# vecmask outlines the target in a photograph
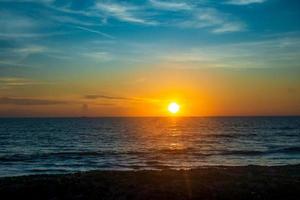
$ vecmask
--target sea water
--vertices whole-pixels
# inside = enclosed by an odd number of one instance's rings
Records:
[[[0,119],[0,176],[10,176],[36,174],[65,173],[93,170],[137,170],[150,169],[154,170],[167,169],[188,169],[209,166],[230,166],[261,165],[270,166],[277,165],[300,164],[300,117],[160,117],[149,117],[141,118],[125,117],[121,118],[113,117],[109,118],[6,118]]]

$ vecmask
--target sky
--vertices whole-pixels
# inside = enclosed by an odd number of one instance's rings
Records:
[[[102,116],[168,116],[167,105],[175,100],[181,107],[180,116],[241,116],[300,115],[300,2],[296,0],[223,0],[216,1],[208,0],[115,0],[0,0],[0,117],[55,117]]]

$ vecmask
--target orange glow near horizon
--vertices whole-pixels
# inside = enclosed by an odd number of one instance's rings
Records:
[[[72,78],[66,82],[58,84],[38,84],[27,88],[10,86],[11,89],[1,89],[0,102],[0,116],[23,117],[72,117],[83,116],[87,117],[118,116],[232,116],[299,115],[300,111],[299,103],[300,95],[299,80],[296,73],[286,72],[281,79],[273,79],[279,72],[273,71],[269,73],[259,74],[255,71],[247,71],[247,74],[242,71],[236,71],[220,69],[206,69],[189,70],[175,69],[169,70],[171,66],[163,68],[143,69],[135,73],[131,71],[123,72],[116,71],[117,76],[112,79],[106,80],[101,73],[95,73],[87,78],[84,73],[78,80]],[[175,103],[180,107],[174,113],[173,108],[169,109],[170,103]],[[139,77],[147,77],[138,84],[132,80],[138,80]],[[285,79],[290,76],[294,76],[292,80]],[[54,92],[49,95],[49,91]]]

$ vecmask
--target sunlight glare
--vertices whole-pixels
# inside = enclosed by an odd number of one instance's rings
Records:
[[[174,114],[178,112],[180,110],[180,106],[175,102],[173,102],[169,104],[168,107],[168,111]]]

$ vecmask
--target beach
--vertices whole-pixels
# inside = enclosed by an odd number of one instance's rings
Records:
[[[300,165],[288,165],[284,166],[274,166],[270,167],[264,166],[214,166],[188,170],[151,170],[129,171],[98,171],[80,172],[71,174],[49,175],[37,175],[10,177],[4,177],[0,179],[0,195],[1,199],[104,199],[168,199],[176,200],[189,199],[228,199],[237,200],[241,199],[245,200],[249,199],[299,199],[300,195]]]

